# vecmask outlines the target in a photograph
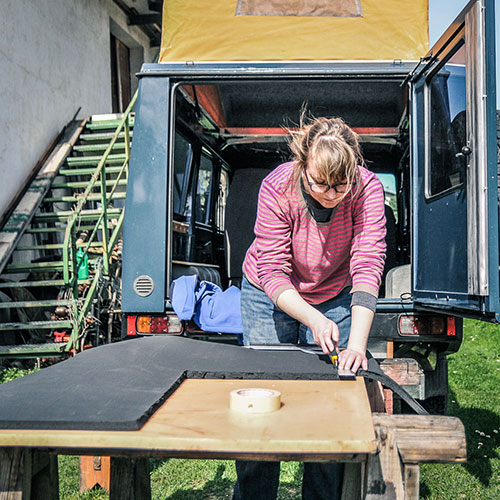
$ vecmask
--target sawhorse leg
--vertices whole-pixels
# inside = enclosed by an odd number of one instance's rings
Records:
[[[58,470],[57,456],[29,449],[17,448],[0,448],[0,500],[59,500]]]
[[[148,458],[129,458],[111,457],[110,468],[110,500],[151,500],[150,473],[150,466]]]

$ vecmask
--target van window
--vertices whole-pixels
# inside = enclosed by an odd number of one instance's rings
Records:
[[[184,214],[184,203],[185,181],[188,177],[187,173],[190,165],[192,154],[192,146],[185,138],[178,133],[175,134],[174,155],[173,194],[173,209],[176,214]]]
[[[219,190],[216,207],[216,225],[219,231],[224,231],[225,227],[225,214],[229,183],[228,177],[228,173],[223,169],[221,169],[220,176],[219,186]]]
[[[465,69],[465,45],[463,44],[448,58],[437,72],[433,74],[429,82],[429,134],[430,146],[428,156],[428,166],[426,180],[426,196],[431,197],[463,185],[465,181],[466,165],[466,159],[461,153],[462,147],[466,145],[466,92]]]
[[[209,214],[211,183],[213,175],[213,170],[212,159],[202,153],[200,159],[200,164],[198,178],[196,202],[195,217],[196,222],[205,223],[206,225],[209,221],[210,212]]]
[[[377,176],[383,185],[385,197],[385,205],[391,208],[395,218],[396,223],[398,219],[397,204],[396,181],[395,175],[391,173],[377,173]]]

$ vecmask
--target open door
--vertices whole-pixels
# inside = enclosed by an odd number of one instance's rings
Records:
[[[495,71],[495,25],[494,0],[476,0],[469,3],[429,53],[426,62],[412,79],[412,110],[411,129],[413,198],[412,275],[413,294],[416,306],[445,310],[458,314],[492,320],[499,320],[499,288],[497,133]]]

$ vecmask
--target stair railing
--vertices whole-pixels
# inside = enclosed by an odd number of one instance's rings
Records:
[[[63,251],[63,276],[64,282],[72,294],[72,314],[73,330],[65,350],[80,349],[79,342],[87,314],[90,309],[97,290],[98,283],[102,276],[109,276],[112,253],[120,235],[124,217],[124,207],[120,212],[111,234],[108,222],[108,210],[113,199],[113,196],[123,176],[127,180],[131,146],[130,137],[130,123],[131,113],[137,99],[138,92],[136,91],[117,127],[115,132],[97,166],[84,192],[76,196],[78,201],[73,213],[69,216],[65,233]],[[82,305],[79,300],[79,286],[78,279],[79,271],[88,259],[89,249],[97,237],[100,228],[102,237],[102,264],[97,266],[91,283]],[[97,210],[99,215],[90,233],[85,240],[77,240],[82,212],[88,201],[95,201],[95,197],[89,200],[92,190],[100,187],[100,206]],[[125,146],[125,158],[115,179],[107,180],[106,175],[106,162],[122,130],[124,132]],[[82,248],[82,252],[77,251]]]

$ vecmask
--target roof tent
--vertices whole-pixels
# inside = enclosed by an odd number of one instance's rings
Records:
[[[328,60],[417,60],[428,52],[428,0],[166,0],[164,4],[162,38],[160,62],[257,61]]]

